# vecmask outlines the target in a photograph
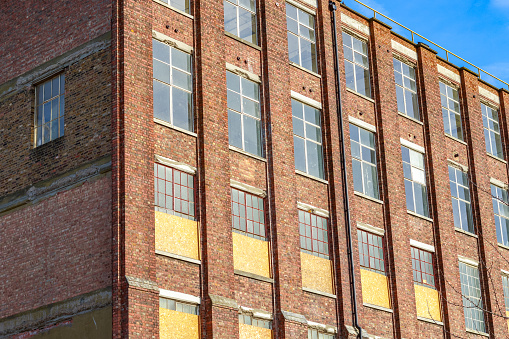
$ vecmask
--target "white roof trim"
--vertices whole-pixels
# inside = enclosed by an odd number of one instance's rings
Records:
[[[439,73],[445,76],[450,79],[455,81],[459,83],[461,83],[461,79],[460,75],[457,74],[448,69],[441,65],[437,64],[437,69]]]
[[[478,85],[479,93],[479,94],[492,101],[498,104],[500,104],[500,100],[499,96],[479,86]]]
[[[226,63],[226,69],[231,72],[247,79],[258,83],[261,83],[261,77],[251,72],[241,68],[229,63]]]
[[[348,118],[350,123],[351,123],[359,127],[363,128],[372,132],[376,133],[376,126],[370,124],[354,117],[353,116],[349,116]]]
[[[464,172],[468,172],[468,166],[463,165],[450,159],[447,159],[448,164],[459,169]]]
[[[497,179],[490,177],[490,183],[503,189],[507,189],[509,185]]]
[[[291,0],[286,0],[286,4],[287,3],[304,11],[310,13],[308,14],[316,15],[316,13],[315,11],[304,6],[295,1]],[[309,2],[305,0],[304,0],[302,1]],[[311,3],[308,4],[312,5]],[[316,5],[313,6],[316,7]]]
[[[299,93],[292,90],[291,93],[291,97],[306,104],[318,109],[322,109],[322,104],[319,102],[315,100],[305,96]]]
[[[472,259],[459,255],[458,254],[458,259],[459,261],[472,266],[478,267],[479,263],[476,261]]]
[[[182,293],[168,290],[160,289],[159,292],[159,296],[162,297],[175,300],[199,305],[201,302],[200,298],[198,297],[187,294]]]
[[[156,154],[155,157],[155,162],[177,169],[190,174],[195,175],[197,170],[195,167],[188,165],[184,163],[169,159],[165,157]]]
[[[426,251],[434,253],[435,251],[435,247],[431,245],[426,244],[412,239],[410,239],[410,245],[413,247],[415,247]]]
[[[421,146],[411,142],[405,139],[401,138],[400,139],[400,143],[404,146],[413,150],[424,154],[425,152],[425,151],[424,147]]]
[[[382,236],[384,236],[385,232],[385,230],[381,228],[370,225],[365,223],[359,222],[357,222],[357,228],[368,232],[376,234]]]
[[[231,179],[230,180],[230,186],[237,189],[256,195],[261,196],[259,197],[265,198],[267,193],[263,190],[247,184],[242,183],[238,181]]]
[[[172,38],[162,33],[156,31],[152,31],[152,37],[157,40],[161,42],[165,43],[173,47],[183,51],[190,54],[193,52],[193,47]]]
[[[394,40],[391,40],[392,49],[398,52],[415,60],[417,60],[417,53],[409,48]]]
[[[329,218],[329,211],[328,211],[324,209],[318,208],[308,204],[297,201],[297,208],[302,210],[314,213],[314,214],[328,218]]]
[[[341,21],[345,23],[347,25],[357,30],[358,31],[363,33],[369,36],[370,35],[370,31],[368,26],[350,17],[343,13],[341,13]]]

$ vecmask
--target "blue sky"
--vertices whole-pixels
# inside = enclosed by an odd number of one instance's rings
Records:
[[[459,56],[509,83],[509,0],[454,0],[442,1],[430,0],[426,1],[398,0],[385,1],[381,0],[359,0],[362,2]],[[344,0],[345,5],[371,18],[373,12],[361,6],[353,0]],[[396,24],[391,24],[395,32],[402,34],[404,30],[396,29]],[[460,60],[450,59],[454,64],[463,66]],[[482,77],[486,81],[494,83],[490,79]],[[504,84],[495,83],[498,88]],[[417,36],[416,42],[422,40]]]

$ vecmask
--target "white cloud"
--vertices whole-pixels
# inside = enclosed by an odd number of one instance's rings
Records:
[[[491,5],[496,8],[498,8],[509,9],[509,0],[491,0]]]

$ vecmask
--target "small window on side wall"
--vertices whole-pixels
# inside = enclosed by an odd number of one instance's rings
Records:
[[[36,86],[36,98],[35,121],[35,134],[36,146],[39,146],[64,135],[64,113],[65,99],[64,95],[65,91],[65,78],[64,73],[53,77]]]
[[[412,118],[418,120],[420,119],[419,114],[418,102],[416,90],[416,80],[415,68],[406,64],[395,58],[393,60],[397,96],[398,112],[399,112]]]
[[[317,69],[316,41],[315,38],[315,19],[313,15],[302,10],[287,3],[286,5],[287,27],[287,32],[289,56],[290,61],[303,67],[304,68],[316,73]]]
[[[350,123],[350,133],[354,186],[354,190],[373,198],[378,199],[379,197],[378,182],[376,162],[375,137],[374,133],[371,132]]]

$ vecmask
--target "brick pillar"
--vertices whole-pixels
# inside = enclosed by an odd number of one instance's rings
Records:
[[[464,316],[462,307],[453,305],[462,305],[462,299],[458,291],[461,291],[458,263],[458,254],[462,251],[457,246],[450,192],[447,159],[454,159],[453,155],[447,148],[448,139],[445,135],[442,115],[436,52],[425,45],[419,44],[417,49],[418,59],[418,85],[421,95],[421,113],[423,117],[427,157],[427,172],[429,185],[430,211],[432,211],[433,224],[438,276],[437,275],[439,293],[442,297],[441,304],[443,316],[444,328],[447,333],[462,335],[465,330]],[[466,164],[467,160],[464,155],[457,161]],[[462,155],[467,151],[462,150]],[[444,334],[447,338],[450,334]]]
[[[263,66],[263,72],[266,76],[262,81],[265,98],[266,123],[269,124],[267,146],[269,203],[271,207],[271,244],[275,259],[273,265],[275,292],[275,336],[279,338],[307,338],[307,326],[301,322],[303,293],[302,289],[300,259],[300,253],[294,159],[292,113],[291,107],[289,61],[287,42],[286,10],[284,2],[276,2],[262,0],[259,4],[262,25],[260,29]]]
[[[152,5],[149,0],[135,1],[127,0],[122,3],[115,2],[113,22],[113,119],[112,123],[113,143],[112,175],[113,179],[113,338],[158,338],[158,293],[155,270],[154,224],[153,145],[152,79],[152,52],[151,31],[152,13],[150,9]]]
[[[226,77],[224,18],[223,0],[203,0],[196,3],[195,23],[196,31],[196,47],[197,83],[200,84],[195,93],[197,99],[198,169],[200,222],[202,231],[202,295],[204,302],[202,329],[202,338],[237,338],[239,332],[237,306],[234,291],[235,282],[234,275],[230,196],[230,175]]]

